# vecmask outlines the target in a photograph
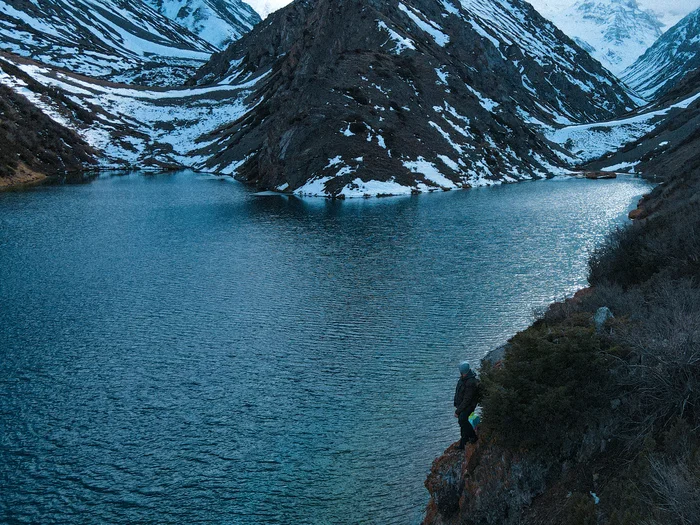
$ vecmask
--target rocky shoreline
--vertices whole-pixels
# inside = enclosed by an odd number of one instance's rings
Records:
[[[0,191],[10,189],[14,189],[42,184],[48,180],[48,176],[44,174],[32,170],[23,164],[20,164],[14,173],[8,177],[0,177]]]
[[[430,496],[423,525],[490,524],[612,524],[616,525],[697,523],[700,518],[700,442],[696,431],[700,416],[700,400],[693,390],[700,378],[697,356],[698,335],[695,327],[700,321],[700,293],[698,289],[700,238],[695,232],[700,223],[697,204],[700,193],[700,160],[671,176],[641,199],[630,215],[634,223],[614,235],[590,260],[590,286],[564,302],[553,304],[540,320],[513,338],[507,346],[491,353],[482,363],[482,378],[486,388],[479,442],[460,452],[454,443],[433,464],[425,484]],[[615,315],[600,329],[595,328],[592,315],[603,306],[611,308]],[[677,500],[684,493],[688,500]]]

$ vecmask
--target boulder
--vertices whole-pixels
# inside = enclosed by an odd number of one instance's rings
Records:
[[[608,307],[600,307],[596,312],[592,319],[595,326],[597,332],[602,332],[607,321],[614,318],[614,315]]]

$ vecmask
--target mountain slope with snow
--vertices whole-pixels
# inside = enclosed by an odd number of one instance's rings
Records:
[[[624,89],[613,76],[523,1],[390,0],[386,1],[318,0],[296,2],[274,14],[198,72],[197,85],[241,83],[252,76],[265,76],[248,102],[255,109],[209,137],[210,144],[200,150],[208,169],[234,175],[261,188],[309,194],[342,196],[436,190],[542,177],[561,166],[563,153],[542,138],[541,129],[615,116],[635,107]]]
[[[101,154],[101,167],[183,167],[229,175],[262,188],[299,194],[347,197],[443,190],[539,178],[566,171],[570,154],[544,136],[564,125],[610,119],[631,110],[635,105],[617,79],[523,1],[425,0],[368,0],[305,0],[277,12],[200,69],[188,88],[171,89],[141,88],[88,79],[11,55],[0,56],[0,82],[28,99],[57,122],[74,130]]]
[[[219,49],[223,49],[232,42],[240,38],[254,27],[261,19],[257,12],[248,4],[240,0],[144,0],[152,7],[170,19],[181,25]]]
[[[688,15],[672,28],[662,35],[653,46],[646,51],[637,61],[622,73],[621,78],[641,95],[650,100],[659,98],[672,89],[684,76],[700,67],[700,8]]]
[[[0,4],[0,49],[89,76],[106,79],[158,84],[179,84],[208,58],[217,49],[159,13],[139,0],[122,1],[117,0],[47,0],[40,2],[16,0],[2,0]]]
[[[665,178],[669,172],[682,172],[699,162],[697,153],[700,146],[700,68],[688,72],[671,88],[652,103],[640,108],[629,114],[614,120],[568,126],[546,133],[550,140],[563,146],[574,156],[576,169],[635,173],[650,177]]]
[[[652,45],[661,36],[663,24],[654,13],[640,8],[636,0],[580,0],[571,5],[561,6],[557,4],[543,6],[542,13],[613,73],[618,74],[628,67]]]
[[[56,123],[75,132],[98,153],[99,167],[103,169],[163,169],[188,167],[202,170],[206,158],[193,154],[193,150],[207,143],[202,137],[208,135],[249,112],[251,108],[244,103],[259,79],[252,78],[240,85],[227,84],[195,88],[151,88],[100,81],[53,68],[15,55],[0,54],[0,83],[26,99]]]
[[[680,82],[646,109],[635,115],[613,122],[601,123],[587,130],[571,128],[560,130],[560,138],[568,134],[580,145],[585,143],[598,145],[605,141],[605,136],[617,138],[618,144],[609,143],[607,151],[598,152],[602,157],[588,164],[589,168],[598,170],[635,172],[647,176],[665,177],[670,172],[682,172],[690,166],[698,163],[698,149],[700,145],[700,70],[696,70],[686,75]]]
[[[28,182],[38,182],[46,177],[84,169],[95,165],[94,151],[72,131],[50,119],[24,97],[5,86],[0,85],[0,188]]]

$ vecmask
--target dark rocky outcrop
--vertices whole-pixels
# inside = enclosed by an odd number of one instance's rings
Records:
[[[85,170],[96,164],[94,151],[73,132],[53,121],[25,98],[4,86],[0,86],[0,187],[4,187],[27,183],[38,182],[48,177]]]
[[[517,454],[483,441],[460,450],[455,444],[448,448],[442,456],[435,460],[425,484],[431,496],[424,520],[425,525],[456,525],[466,523],[497,523],[505,525],[520,523],[521,508],[530,504],[534,498],[543,492],[546,486],[545,478],[546,468],[541,464],[532,461],[524,454]]]
[[[241,180],[262,188],[339,195],[369,191],[364,184],[380,180],[388,190],[400,188],[422,191],[543,177],[562,164],[563,152],[542,137],[539,124],[596,120],[620,114],[634,106],[619,83],[575,44],[523,2],[408,0],[403,1],[299,0],[269,18],[202,68],[194,81],[201,86],[220,82],[242,84],[265,73],[248,100],[256,108],[210,137],[200,153],[210,156],[207,169],[235,174]]]

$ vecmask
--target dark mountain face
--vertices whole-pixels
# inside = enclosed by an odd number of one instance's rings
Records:
[[[25,98],[5,86],[0,85],[0,188],[15,180],[21,181],[25,179],[40,176],[51,176],[68,172],[81,170],[96,164],[95,152],[73,132],[53,121]]]
[[[299,0],[273,15],[198,71],[196,84],[230,83],[241,84],[264,73],[248,102],[256,108],[206,140],[210,142],[200,153],[209,156],[208,169],[236,174],[239,179],[264,188],[317,194],[352,195],[367,193],[391,193],[471,186],[545,176],[561,165],[562,153],[540,135],[540,129],[570,122],[586,122],[616,116],[634,107],[622,86],[594,60],[524,2],[409,0]]]
[[[700,68],[700,8],[688,15],[672,28],[665,33],[633,64],[622,73],[621,77],[624,82],[635,90],[642,96],[650,100],[658,99],[674,87],[687,73]]]
[[[166,84],[180,84],[208,59],[216,48],[170,20],[139,0],[48,0],[37,2],[22,0],[0,0],[0,49],[89,76],[116,81],[161,85]]]

